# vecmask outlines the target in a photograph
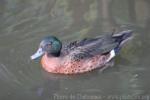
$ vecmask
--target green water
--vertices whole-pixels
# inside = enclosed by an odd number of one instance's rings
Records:
[[[150,1],[148,0],[0,0],[0,100],[150,100],[150,88],[149,86],[150,82],[149,78],[150,66],[150,53],[149,55],[150,47],[149,39],[150,40]],[[49,35],[55,35],[64,43],[70,41],[83,39],[85,37],[95,37],[113,31],[115,28],[118,31],[129,29],[134,30],[134,38],[121,50],[120,54],[115,59],[115,65],[101,72],[97,70],[87,73],[79,75],[73,75],[69,76],[52,74],[44,71],[38,61],[32,62],[29,57],[35,52],[42,38]]]

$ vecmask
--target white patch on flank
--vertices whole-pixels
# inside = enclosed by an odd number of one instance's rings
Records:
[[[106,63],[110,61],[111,59],[115,57],[116,54],[115,53],[114,49],[110,51],[110,55],[108,59],[107,58]]]

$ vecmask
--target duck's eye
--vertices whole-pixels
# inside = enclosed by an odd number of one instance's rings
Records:
[[[50,51],[51,47],[51,45],[50,44],[46,44],[45,47],[44,45],[42,49],[45,51]]]
[[[46,44],[46,48],[51,48],[51,44]]]

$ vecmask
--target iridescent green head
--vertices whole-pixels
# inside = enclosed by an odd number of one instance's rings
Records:
[[[35,54],[31,56],[31,59],[35,59],[40,57],[41,56],[46,53],[48,55],[54,56],[58,57],[59,56],[61,51],[62,45],[61,41],[54,36],[47,36],[49,37],[45,37],[41,42],[39,46],[39,48]]]

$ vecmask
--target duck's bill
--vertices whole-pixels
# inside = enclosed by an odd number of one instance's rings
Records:
[[[39,48],[36,53],[31,56],[31,60],[34,60],[40,57],[44,54],[44,50],[43,52],[42,48]]]

